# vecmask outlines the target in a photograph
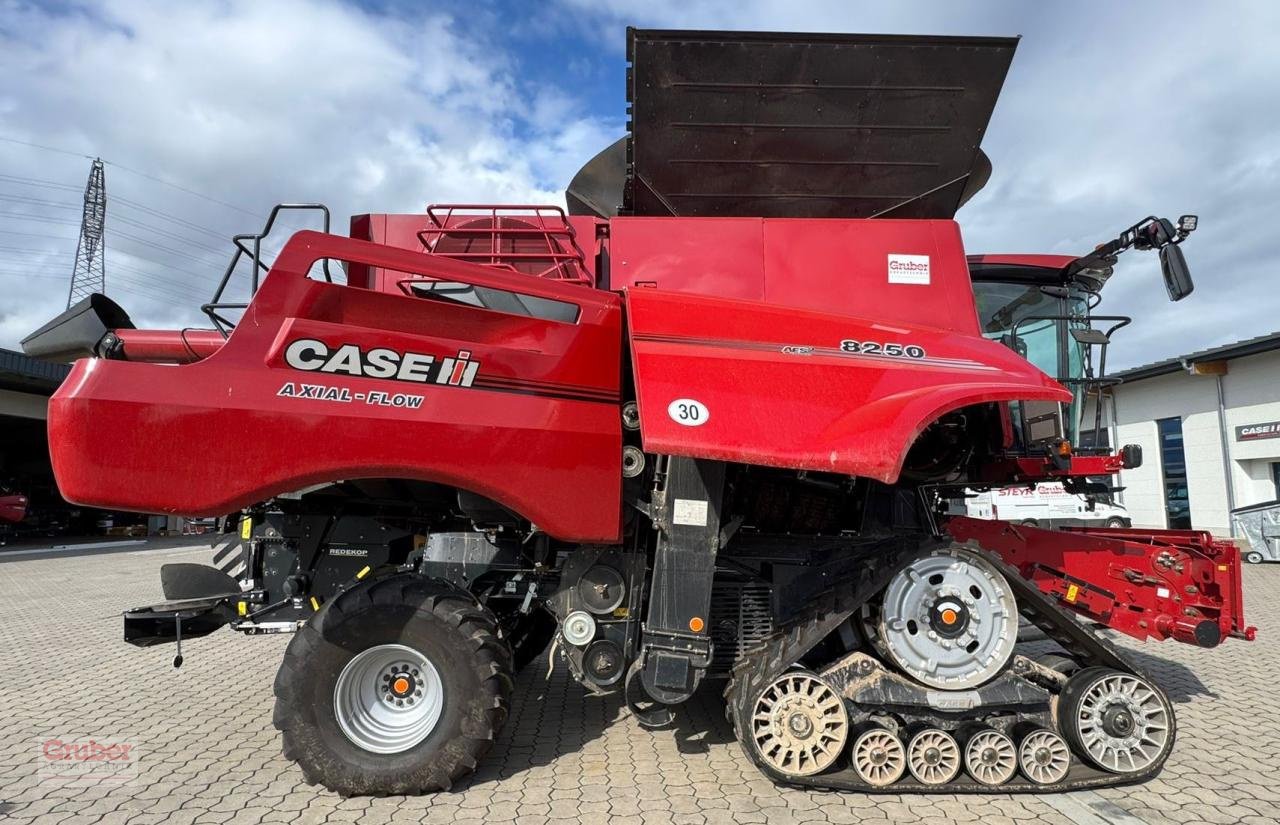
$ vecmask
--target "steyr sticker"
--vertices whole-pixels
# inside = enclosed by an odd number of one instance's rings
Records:
[[[695,399],[681,398],[671,402],[668,407],[668,414],[671,419],[680,425],[693,427],[705,424],[709,418],[709,411],[705,405]]]
[[[914,255],[889,253],[888,258],[888,282],[899,284],[930,285],[930,258],[926,255]]]

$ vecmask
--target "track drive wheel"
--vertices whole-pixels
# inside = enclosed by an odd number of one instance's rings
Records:
[[[506,719],[512,683],[512,652],[499,636],[496,618],[467,594],[448,585],[412,575],[398,575],[355,587],[331,601],[291,639],[275,682],[275,726],[282,732],[284,756],[298,763],[308,781],[346,796],[408,794],[448,789],[455,780],[474,770]]]
[[[1173,709],[1163,691],[1136,675],[1102,667],[1088,667],[1073,675],[1060,695],[1060,725],[1067,741],[1078,754],[1097,767],[1116,775],[1142,772],[1165,760],[1172,749],[1176,731]]]
[[[843,700],[825,681],[809,671],[790,671],[767,684],[756,699],[750,722],[750,737],[745,743],[757,759],[782,776],[810,776],[828,769],[841,754],[847,741],[850,724]]]

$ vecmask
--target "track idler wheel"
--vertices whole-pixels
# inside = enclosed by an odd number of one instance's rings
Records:
[[[773,770],[785,776],[810,776],[828,769],[843,752],[848,736],[850,723],[843,699],[824,681],[815,674],[805,671],[792,671],[779,677],[765,687],[755,702],[750,723],[750,740],[760,759]]]
[[[1017,751],[1012,740],[1007,736],[995,730],[988,729],[979,731],[970,736],[965,747],[965,767],[970,776],[976,781],[984,785],[997,786],[1009,781],[1016,773],[1018,766]]]
[[[1024,776],[1032,782],[1041,785],[1048,785],[1060,782],[1066,777],[1071,765],[1071,757],[1070,750],[1063,738],[1056,733],[1046,729],[1035,729],[1024,736],[1018,750],[1018,764]]]
[[[958,775],[961,765],[961,756],[959,747],[955,739],[947,732],[932,727],[921,731],[913,736],[907,748],[907,763],[912,776],[922,783],[928,785],[942,785],[951,781]]]
[[[874,787],[887,787],[900,779],[906,771],[906,753],[903,744],[899,738],[887,729],[877,727],[863,732],[855,741],[852,751],[852,764],[857,775],[868,784]]]
[[[1175,736],[1174,712],[1164,693],[1141,677],[1104,667],[1089,667],[1073,675],[1060,695],[1060,724],[1067,740],[1078,754],[1100,769],[1117,774],[1125,774],[1141,772],[1164,760],[1171,751]]]

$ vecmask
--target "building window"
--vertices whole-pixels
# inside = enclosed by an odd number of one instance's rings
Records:
[[[1168,418],[1157,420],[1164,486],[1164,491],[1167,523],[1168,529],[1191,529],[1191,520],[1181,418]]]
[[[1270,464],[1271,473],[1275,492],[1275,499],[1280,501],[1280,462],[1274,462]]]

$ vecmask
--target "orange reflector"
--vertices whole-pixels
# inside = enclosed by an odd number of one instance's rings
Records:
[[[951,609],[945,609],[941,615],[942,620],[945,624],[950,625],[955,623],[957,619],[957,615],[955,611]]]
[[[705,627],[705,621],[700,617],[695,616],[690,619],[688,625],[690,630],[695,633],[701,633]]]
[[[398,677],[393,683],[393,691],[398,694],[402,694],[408,691],[409,687],[409,681],[403,677]]]
[[[1080,588],[1074,584],[1070,584],[1066,592],[1065,599],[1068,603],[1075,603],[1078,597]]]

